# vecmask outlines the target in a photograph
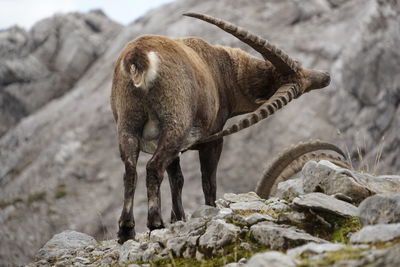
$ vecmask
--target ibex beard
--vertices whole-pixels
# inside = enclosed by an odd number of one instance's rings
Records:
[[[262,54],[263,60],[250,55],[239,49],[211,45],[198,38],[181,38],[175,39],[154,35],[144,35],[128,43],[121,53],[115,65],[112,87],[111,100],[112,111],[116,122],[121,158],[125,165],[124,184],[124,204],[119,222],[119,243],[135,237],[133,208],[134,194],[137,178],[136,166],[140,151],[153,154],[146,166],[146,182],[148,201],[148,214],[147,225],[150,230],[165,227],[161,215],[160,188],[165,170],[167,171],[171,190],[172,200],[171,222],[185,219],[181,196],[184,181],[180,165],[179,153],[188,149],[199,150],[202,184],[206,205],[215,206],[216,194],[216,173],[223,143],[222,137],[248,127],[269,116],[293,99],[310,90],[324,87],[329,84],[329,73],[304,69],[281,50],[272,45],[265,40],[231,24],[205,15],[191,13],[186,15],[207,21],[232,34]],[[229,118],[251,112],[249,116],[226,130],[222,129]]]

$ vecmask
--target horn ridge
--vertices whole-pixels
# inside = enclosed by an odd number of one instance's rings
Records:
[[[204,14],[194,13],[184,13],[183,15],[199,19],[214,25],[229,33],[250,46],[262,55],[264,58],[272,63],[278,71],[284,74],[294,73],[298,71],[298,66],[297,62],[289,57],[285,52],[274,45],[270,43],[265,39],[253,34],[249,31],[235,25],[229,22],[216,18]]]
[[[288,99],[282,100],[283,96],[279,94],[285,94],[291,92],[297,97],[299,90],[295,89],[300,86],[296,84],[285,84],[278,89],[271,98],[266,101],[258,108],[253,112],[248,115],[243,119],[224,130],[210,136],[196,143],[203,143],[210,142],[225,136],[232,134],[249,127],[257,123],[262,120],[267,118],[281,108],[289,103],[293,98],[288,97]],[[250,117],[255,116],[262,118],[260,120],[256,120],[252,121]]]
[[[282,153],[276,158],[272,161],[270,165],[266,168],[262,177],[259,181],[256,188],[256,193],[261,197],[266,198],[270,195],[270,191],[276,180],[279,176],[292,162],[296,160],[300,157],[308,153],[320,150],[329,150],[334,151],[341,155],[346,160],[345,154],[339,147],[331,143],[318,140],[312,140],[306,143],[301,142],[295,146],[293,146]]]

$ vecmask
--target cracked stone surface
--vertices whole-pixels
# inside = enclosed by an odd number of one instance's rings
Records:
[[[292,202],[299,207],[308,208],[325,211],[336,215],[348,217],[353,217],[358,215],[358,211],[357,207],[353,205],[322,193],[311,193],[297,197]]]

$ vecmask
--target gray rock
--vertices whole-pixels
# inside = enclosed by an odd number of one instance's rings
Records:
[[[171,230],[167,228],[163,228],[165,229],[157,229],[150,232],[150,241],[153,242],[158,242],[166,246],[167,241],[175,236]]]
[[[396,223],[400,223],[400,194],[379,194],[367,198],[359,205],[358,210],[358,216],[362,225],[383,224]]]
[[[224,219],[232,215],[233,213],[232,209],[228,208],[224,208],[220,209],[218,213],[217,218],[222,219]]]
[[[243,221],[247,224],[246,225],[250,226],[263,221],[276,221],[276,219],[275,219],[270,216],[258,213],[254,213],[247,216],[243,217]]]
[[[114,259],[117,258],[119,265],[120,264],[126,264],[142,260],[142,255],[144,251],[141,248],[140,243],[133,240],[127,240],[118,250],[119,254],[119,258],[114,255],[110,257]]]
[[[234,203],[230,205],[230,209],[231,209],[236,213],[244,214],[248,214],[257,212],[261,213],[266,212],[268,212],[269,209],[267,205],[264,203],[260,201],[250,201],[248,202],[240,202]]]
[[[91,12],[87,14],[72,13],[64,16],[57,16],[37,22],[28,33],[16,27],[4,31],[0,39],[0,54],[4,60],[0,64],[0,103],[5,103],[0,106],[0,136],[21,119],[46,104],[51,100],[61,96],[72,88],[75,83],[90,66],[105,50],[110,42],[110,38],[114,37],[121,31],[121,26],[110,20],[103,14],[96,12]],[[12,39],[15,43],[14,47],[8,46],[13,44]]]
[[[284,212],[279,214],[277,221],[279,223],[292,224],[290,225],[297,224],[301,224],[305,222],[306,220],[306,215],[302,212],[294,211],[290,211],[292,212]]]
[[[359,231],[353,234],[350,239],[351,243],[373,243],[384,242],[392,240],[400,237],[400,223],[395,224],[380,224],[365,226]]]
[[[358,216],[358,211],[356,207],[346,202],[337,199],[331,196],[326,195],[322,193],[311,193],[297,197],[293,201],[293,203],[298,206],[305,208],[312,208],[310,209],[325,211],[336,215],[348,217],[354,216]]]
[[[206,205],[201,205],[192,213],[191,218],[210,218],[214,217],[218,214],[220,210],[218,208]]]
[[[186,248],[182,255],[185,258],[195,258],[196,256],[198,240],[199,240],[200,236],[191,236],[187,238],[186,239]]]
[[[224,267],[241,267],[245,265],[241,263],[234,263],[236,262],[233,263],[225,264]]]
[[[265,203],[267,206],[267,210],[272,210],[276,212],[282,212],[287,211],[292,209],[289,206],[287,201],[285,200],[273,197],[272,197],[265,201]]]
[[[308,256],[316,254],[321,254],[328,251],[336,251],[344,248],[346,246],[345,245],[338,243],[328,243],[322,244],[311,242],[304,245],[291,249],[287,251],[287,255],[293,258],[293,257],[300,256]]]
[[[151,242],[150,244],[149,242],[145,250],[142,254],[142,260],[146,262],[153,261],[151,260],[157,259],[157,257],[162,248],[161,247],[158,243],[155,243]]]
[[[133,253],[136,249],[135,250],[136,245],[131,243],[129,243],[124,247],[119,247],[118,249],[112,250],[109,251],[104,254],[103,258],[107,258],[111,261],[109,262],[115,262],[119,260],[120,259],[124,260],[125,255],[126,256],[129,257],[131,248]],[[125,254],[121,258],[121,253]],[[132,253],[133,258],[135,258]],[[140,247],[139,245],[138,247]]]
[[[252,226],[250,229],[251,235],[256,241],[265,245],[275,250],[287,249],[302,245],[309,242],[322,243],[328,242],[319,238],[314,237],[310,235],[305,232],[294,227],[289,227],[275,224],[268,222],[263,222]]]
[[[57,258],[71,250],[76,249],[82,249],[90,245],[94,245],[98,242],[94,238],[86,234],[70,230],[68,230],[58,234],[54,235],[52,239],[51,239],[40,249],[36,255],[36,258],[39,259],[49,260]]]
[[[301,178],[297,178],[295,179],[290,179],[286,181],[280,182],[277,186],[276,194],[274,196],[281,198],[291,198],[304,194],[303,183],[303,179]]]
[[[74,260],[74,262],[78,263],[83,264],[85,265],[90,263],[90,260],[86,258],[82,257],[75,257]]]
[[[219,199],[215,201],[216,205],[217,208],[221,209],[225,208],[229,208],[229,206],[230,202],[224,199]]]
[[[339,167],[328,161],[323,160],[318,163],[311,161],[306,163],[302,170],[304,192],[307,193],[321,191],[326,194],[331,195],[341,193],[351,198],[358,203],[369,196],[378,193],[393,193],[400,192],[400,176],[374,176],[360,173]]]
[[[114,240],[105,240],[99,243],[98,248],[99,250],[103,251],[107,251],[119,246],[119,245],[116,239],[112,239]]]
[[[143,243],[141,242],[146,242],[150,241],[150,231],[146,231],[144,232],[136,233],[135,238],[138,242]]]
[[[232,224],[227,223],[222,220],[218,219],[212,221],[207,225],[207,229],[205,233],[200,237],[199,242],[199,248],[203,254],[209,254],[214,253],[220,248],[224,246],[232,243],[236,241],[240,232],[240,228]]]
[[[395,267],[400,266],[400,256],[399,258],[400,252],[400,245],[396,245],[385,249],[381,251],[378,251],[382,253],[378,253],[372,250],[372,253],[365,255],[367,257],[372,254],[373,255],[373,259],[371,263],[370,262],[368,266],[375,267],[385,266],[386,267]]]
[[[256,254],[251,257],[245,266],[248,267],[262,267],[266,266],[271,267],[292,267],[296,266],[296,264],[294,260],[288,256],[280,252],[274,251],[270,251],[272,252],[258,253]]]
[[[205,231],[206,230],[206,226],[209,220],[205,218],[193,218],[186,222],[180,221],[179,221],[169,226],[169,228],[170,232],[166,235],[169,236],[186,236],[184,237],[202,235]]]
[[[232,193],[225,193],[223,197],[225,200],[231,202],[231,203],[244,202],[254,201],[261,200],[261,198],[254,192],[249,192],[247,193],[236,194]]]
[[[173,255],[177,257],[182,257],[183,254],[186,249],[186,245],[187,243],[188,237],[183,236],[181,237],[176,237],[168,239],[166,246],[171,252],[172,250]]]

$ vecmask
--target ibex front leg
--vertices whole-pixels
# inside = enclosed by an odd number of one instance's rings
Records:
[[[125,165],[124,184],[124,203],[121,215],[119,221],[118,243],[122,244],[129,239],[133,239],[135,235],[135,229],[134,231],[135,224],[133,210],[134,194],[136,186],[137,178],[136,166],[139,153],[139,142],[137,138],[132,135],[125,133],[121,133],[119,136],[119,140],[121,157]]]
[[[157,149],[150,160],[147,165],[147,172],[146,183],[148,195],[148,220],[147,225],[150,230],[158,229],[164,227],[161,215],[161,209],[160,186],[166,169],[177,157],[188,131],[184,131],[173,127],[169,130],[164,130],[160,137]],[[174,192],[170,193],[174,195]]]

